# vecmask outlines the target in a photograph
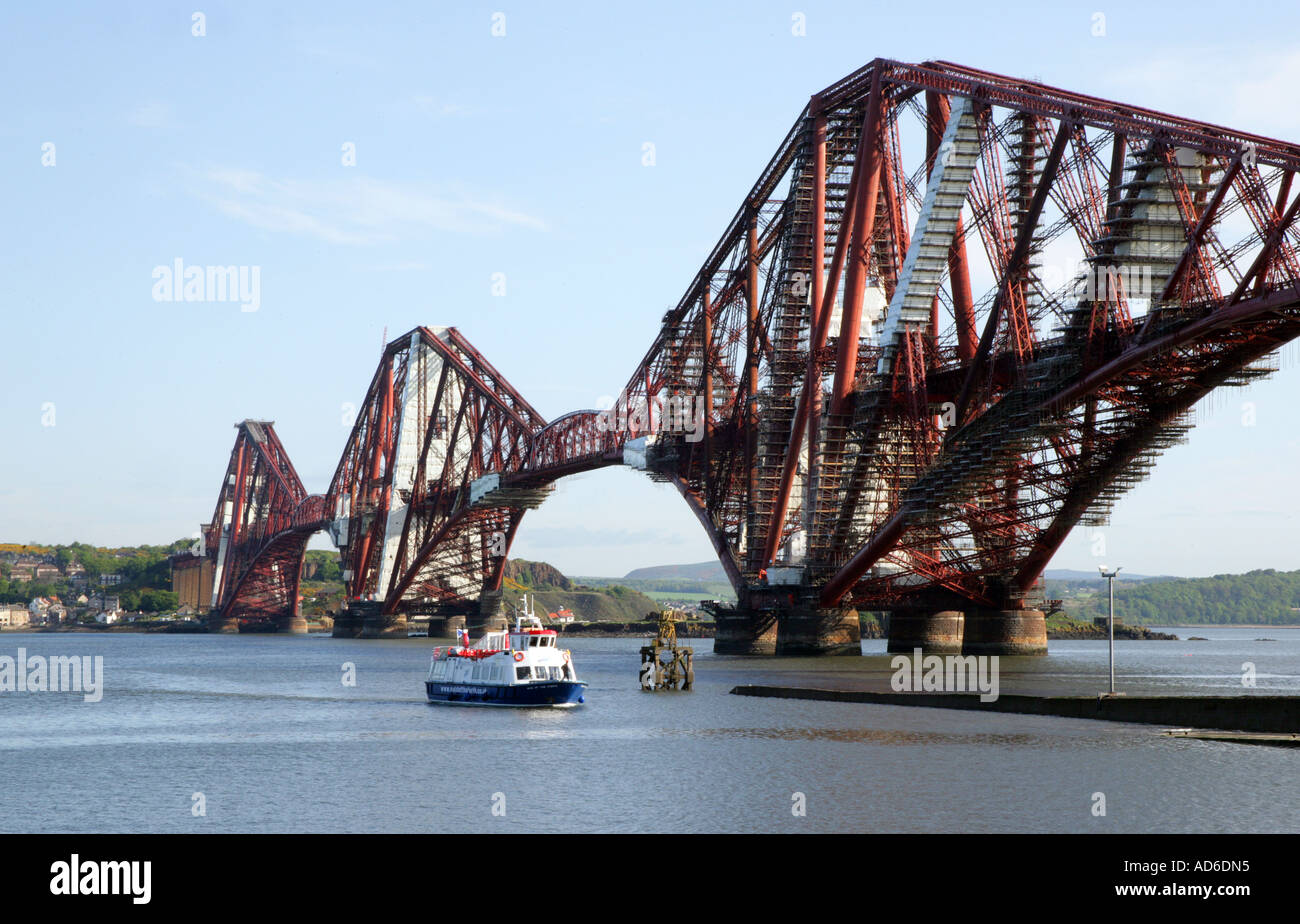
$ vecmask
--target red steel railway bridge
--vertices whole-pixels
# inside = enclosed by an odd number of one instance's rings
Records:
[[[1270,372],[1269,355],[1300,334],[1299,146],[944,62],[911,64],[879,59],[811,97],[661,328],[612,409],[544,419],[455,328],[418,328],[388,343],[326,494],[307,494],[270,423],[246,420],[239,430],[201,557],[209,564],[212,630],[250,621],[299,630],[298,583],[307,539],[325,529],[341,551],[349,608],[335,634],[402,633],[409,613],[480,624],[500,619],[502,568],[521,520],[566,474],[626,464],[676,488],[707,533],[739,597],[735,607],[715,606],[718,652],[793,653],[858,651],[857,610],[888,611],[891,648],[1014,654],[1046,651],[1040,574],[1075,525],[1103,524],[1117,498],[1146,476],[1160,452],[1185,438],[1195,403],[1216,387],[1239,386]]]

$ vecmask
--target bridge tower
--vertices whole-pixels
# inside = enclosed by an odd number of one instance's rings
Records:
[[[212,566],[199,572],[211,575],[210,600],[206,621],[209,632],[237,632],[242,627],[249,630],[306,633],[299,592],[303,559],[310,536],[324,527],[324,497],[308,495],[270,421],[246,420],[236,425],[237,434],[211,523],[203,528],[203,548]]]
[[[526,459],[532,435],[545,421],[455,329],[420,327],[388,343],[354,425],[327,496],[331,535],[341,552],[349,613],[335,623],[335,634],[374,637],[406,634],[407,616],[417,613],[429,615],[435,633],[467,624],[475,631],[503,624],[501,585],[504,564],[524,510],[541,502],[546,490],[485,499],[481,476],[520,467]]]

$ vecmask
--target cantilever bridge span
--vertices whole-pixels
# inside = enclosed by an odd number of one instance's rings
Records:
[[[353,620],[341,631],[394,632],[410,612],[482,621],[498,617],[501,570],[521,518],[563,475],[611,464],[631,465],[676,488],[703,525],[738,595],[737,607],[717,609],[719,652],[857,651],[857,609],[889,611],[891,648],[1037,654],[1046,649],[1039,575],[1075,525],[1103,523],[1116,499],[1146,475],[1161,451],[1185,438],[1194,404],[1214,388],[1241,385],[1269,372],[1268,355],[1300,334],[1299,145],[941,62],[913,65],[879,59],[811,97],[631,376],[614,409],[544,420],[454,328],[419,328],[388,344],[326,495],[306,495],[269,423],[243,423],[203,553],[212,561],[212,624],[254,617],[293,627],[303,549],[313,530],[328,529],[341,550]]]

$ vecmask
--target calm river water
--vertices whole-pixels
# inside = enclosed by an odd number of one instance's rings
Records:
[[[103,701],[88,704],[79,694],[0,692],[0,830],[24,832],[288,832],[633,831],[814,832],[1294,832],[1300,830],[1300,750],[1163,738],[1159,727],[1016,715],[728,696],[741,682],[887,688],[890,668],[883,641],[864,642],[862,659],[788,660],[713,657],[710,640],[697,640],[697,690],[652,695],[637,690],[638,639],[567,639],[580,675],[590,683],[586,705],[569,711],[516,711],[427,705],[422,686],[432,640],[354,641],[317,637],[0,634],[0,655],[103,655],[105,679]],[[1175,634],[1208,636],[1209,641],[1117,642],[1119,687],[1132,692],[1300,695],[1300,629],[1175,629]],[[1063,641],[1046,658],[1001,660],[1002,692],[1093,693],[1105,687],[1106,643]],[[1242,689],[1245,662],[1255,664],[1257,687]],[[1106,816],[1092,815],[1096,792],[1105,793]],[[346,663],[355,666],[355,687],[342,683]],[[801,792],[807,815],[791,811]]]

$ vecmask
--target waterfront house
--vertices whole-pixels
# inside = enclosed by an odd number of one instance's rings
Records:
[[[30,621],[29,612],[22,604],[0,604],[0,628],[19,628],[28,626]]]

